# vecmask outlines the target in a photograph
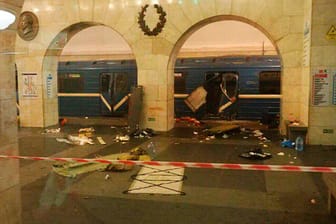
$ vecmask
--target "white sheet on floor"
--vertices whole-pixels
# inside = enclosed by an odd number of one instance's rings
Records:
[[[128,193],[139,194],[143,193],[148,194],[176,194],[180,195],[185,193],[181,192],[183,182],[184,174],[184,168],[182,168],[171,166],[148,166],[146,165],[141,168],[127,192]]]

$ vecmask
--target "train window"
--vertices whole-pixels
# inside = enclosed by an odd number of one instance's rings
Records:
[[[259,73],[259,93],[262,94],[280,94],[280,80],[281,76],[280,75],[280,71],[264,71]]]
[[[82,78],[80,74],[59,74],[58,77],[58,88],[60,93],[68,93],[83,92],[84,88],[84,81],[83,76]]]
[[[108,73],[102,73],[101,76],[101,91],[104,92],[108,92],[110,88],[110,85],[112,74]]]
[[[174,92],[178,94],[182,94],[186,93],[186,75],[188,74],[184,73],[175,73],[174,76]]]
[[[115,81],[115,91],[119,93],[128,93],[128,85],[129,87],[128,81],[128,77],[127,73],[114,73]]]

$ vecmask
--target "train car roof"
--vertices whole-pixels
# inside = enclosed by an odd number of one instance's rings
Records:
[[[223,57],[201,58],[178,58],[175,64],[175,68],[179,68],[200,67],[198,68],[207,67],[215,67],[213,68],[220,67],[232,68],[253,67],[276,67],[280,68],[281,64],[280,56],[228,56],[227,57]]]
[[[59,62],[58,69],[59,70],[89,70],[104,69],[111,68],[120,69],[131,68],[135,69],[136,67],[135,60],[100,60],[98,61],[75,61]]]
[[[224,67],[228,68],[259,67],[267,67],[280,68],[281,64],[280,56],[226,56],[224,57],[217,57],[183,58],[178,58],[175,64],[175,68],[180,69],[195,68]],[[59,62],[59,70],[85,70],[106,69],[110,68],[121,69],[136,69],[136,65],[135,60],[102,60],[100,61],[77,61]]]

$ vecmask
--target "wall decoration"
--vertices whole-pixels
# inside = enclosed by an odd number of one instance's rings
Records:
[[[152,36],[157,36],[162,30],[166,22],[166,18],[165,18],[167,14],[166,13],[160,5],[156,4],[154,4],[154,7],[159,15],[159,21],[156,26],[151,30],[146,23],[145,18],[145,14],[149,6],[147,3],[146,5],[142,7],[142,9],[139,13],[138,19],[138,23],[141,29],[144,33],[145,35]]]
[[[28,41],[32,40],[37,36],[39,29],[39,24],[37,16],[32,12],[28,11],[24,11],[26,12],[22,12],[19,17],[17,30],[18,34],[23,40]]]
[[[22,73],[23,79],[23,87],[22,96],[25,97],[36,97],[38,96],[37,89],[37,74],[35,73]]]
[[[326,38],[329,40],[336,40],[336,28],[333,24],[329,29],[326,35]]]

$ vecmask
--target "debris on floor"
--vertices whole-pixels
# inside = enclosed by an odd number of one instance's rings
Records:
[[[82,128],[78,130],[79,136],[81,136],[92,137],[94,132],[95,132],[95,129],[92,127],[88,128]]]
[[[60,133],[61,129],[62,128],[57,128],[53,129],[45,129],[43,133],[41,134],[45,134],[49,133],[53,134]]]
[[[137,138],[150,138],[156,135],[155,134],[155,133],[153,129],[147,128],[145,129],[139,129],[135,131],[131,134],[132,137]]]
[[[285,154],[284,152],[280,152],[278,153],[277,154],[277,155],[282,156],[286,155]]]
[[[68,123],[68,120],[65,118],[61,118],[59,120],[59,124],[62,126],[66,126],[64,125]]]
[[[56,138],[56,141],[61,142],[67,143],[68,144],[79,145],[92,144],[90,145],[94,144],[92,139],[86,136],[80,136],[68,135],[67,138]]]
[[[117,142],[126,142],[130,141],[130,136],[128,135],[116,135],[115,140]]]
[[[201,122],[195,118],[194,118],[187,116],[186,117],[176,118],[175,119],[176,122],[186,122],[195,126],[199,127],[201,124]]]
[[[286,148],[294,148],[295,146],[295,142],[292,141],[287,139],[284,139],[281,143],[281,147]]]
[[[102,137],[98,136],[97,138],[98,142],[102,145],[106,145],[106,143],[103,139]]]
[[[73,143],[68,140],[69,139],[62,138],[56,138],[56,141],[59,142],[70,144],[71,144]]]
[[[53,164],[53,171],[62,176],[67,177],[76,177],[77,175],[95,171],[122,171],[131,170],[134,165],[118,164],[91,163],[73,162],[66,163],[62,163],[61,162]],[[118,153],[105,156],[99,158],[99,159],[116,160],[133,160],[150,161],[151,159],[148,152],[140,147],[137,147],[126,153]]]
[[[263,160],[272,158],[272,155],[270,153],[264,152],[260,148],[256,148],[256,149],[240,154],[240,157],[252,160]]]

